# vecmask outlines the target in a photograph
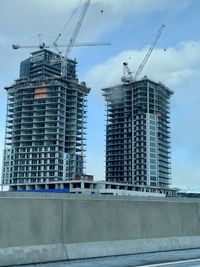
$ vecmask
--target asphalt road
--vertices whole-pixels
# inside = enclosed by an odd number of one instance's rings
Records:
[[[165,252],[154,253],[138,254],[123,256],[108,257],[83,260],[77,260],[62,262],[58,262],[43,264],[26,265],[26,267],[133,267],[137,266],[144,267],[168,267],[177,267],[181,266],[187,267],[198,266],[200,267],[200,249],[193,249],[189,250],[184,250]]]

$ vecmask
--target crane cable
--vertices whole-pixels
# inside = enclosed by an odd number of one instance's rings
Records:
[[[60,38],[70,23],[73,17],[77,11],[79,7],[80,6],[82,1],[79,1],[78,5],[76,7],[73,11],[70,17],[69,17],[62,30],[58,35],[53,43],[53,44],[55,47],[56,49],[57,47],[57,42]]]

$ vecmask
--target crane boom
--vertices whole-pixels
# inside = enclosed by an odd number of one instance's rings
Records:
[[[36,45],[23,45],[13,44],[12,47],[13,49],[28,48],[35,48],[44,49],[53,48],[55,47],[54,43],[52,46],[52,44],[48,44],[42,43],[44,44]],[[111,43],[105,42],[93,42],[89,43],[85,42],[77,42],[79,43],[74,43],[74,47],[91,46],[96,46],[107,45],[111,45]],[[70,45],[68,44],[58,44],[57,47],[67,47]]]
[[[81,26],[83,22],[83,20],[85,16],[91,1],[92,0],[86,0],[84,4],[80,14],[78,20],[74,29],[72,33],[71,40],[70,38],[69,45],[65,54],[64,58],[62,62],[61,71],[61,75],[66,75],[67,73],[67,59],[75,42]]]
[[[138,69],[135,75],[133,80],[136,81],[144,67],[154,48],[158,40],[159,39],[162,32],[165,26],[166,25],[161,25],[161,26],[158,31],[153,42],[150,47],[146,55]]]

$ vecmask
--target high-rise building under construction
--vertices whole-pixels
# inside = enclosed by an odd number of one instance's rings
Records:
[[[170,119],[169,115],[170,109],[169,105],[170,97],[173,92],[163,84],[154,82],[145,77],[142,80],[121,84],[121,85],[103,89],[103,95],[105,96],[107,113],[106,138],[106,180],[116,182],[128,183],[140,186],[147,186],[167,188],[171,184],[170,167]]]
[[[74,179],[80,176],[84,173],[84,153],[85,149],[87,96],[90,90],[86,86],[84,82],[79,83],[76,75],[76,61],[68,59],[67,70],[67,76],[63,77],[61,74],[61,62],[57,60],[58,55],[46,49],[42,49],[35,52],[27,59],[20,64],[20,77],[15,81],[13,85],[6,88],[8,96],[5,145],[3,159],[3,184],[41,182],[57,180]]]

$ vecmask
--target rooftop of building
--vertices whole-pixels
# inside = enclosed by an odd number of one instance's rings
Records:
[[[163,88],[167,90],[170,94],[172,94],[175,92],[172,90],[164,84],[163,83],[159,81],[160,82],[157,82],[151,79],[146,76],[144,76],[144,77],[136,81],[134,81],[127,83],[121,83],[108,87],[101,89],[105,92],[109,90],[109,89],[112,90],[115,88],[128,87],[130,87],[130,85],[134,85],[134,86],[139,84],[140,83],[145,82],[149,82],[155,84],[155,85],[159,85]]]

